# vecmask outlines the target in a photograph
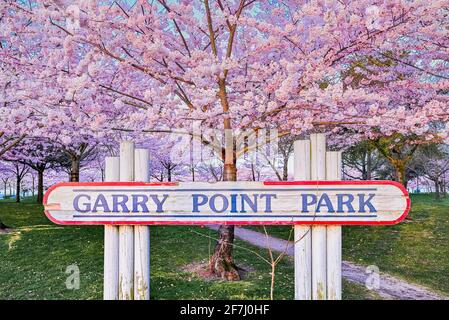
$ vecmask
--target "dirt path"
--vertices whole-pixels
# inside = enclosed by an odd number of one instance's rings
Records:
[[[449,299],[449,297],[442,296],[433,292],[429,289],[419,285],[409,283],[381,272],[380,279],[380,288],[372,290],[385,299],[418,300],[426,300]],[[265,248],[271,247],[272,250],[282,252],[287,248],[287,253],[290,257],[294,255],[293,243],[285,240],[269,236],[268,238],[262,233],[239,227],[235,227],[235,236],[258,247]],[[352,282],[365,286],[365,282],[369,274],[366,273],[366,267],[355,264],[347,261],[343,261],[342,266],[342,274],[345,279]],[[210,226],[211,229],[217,230],[219,226]]]

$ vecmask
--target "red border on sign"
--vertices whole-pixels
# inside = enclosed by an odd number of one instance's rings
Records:
[[[266,185],[279,186],[286,185],[314,185],[318,186],[331,185],[391,185],[396,187],[401,190],[406,199],[406,207],[404,211],[398,219],[391,221],[329,221],[283,221],[238,220],[228,221],[170,221],[166,222],[160,221],[131,221],[133,220],[120,221],[60,221],[51,216],[47,209],[45,213],[49,220],[57,224],[64,225],[211,225],[215,224],[238,225],[391,225],[396,224],[403,220],[410,211],[411,201],[408,193],[404,186],[397,182],[386,180],[370,180],[368,181],[278,181],[272,181],[262,182]],[[180,184],[176,182],[158,182],[154,183],[138,182],[62,182],[52,186],[46,191],[43,201],[44,206],[47,205],[47,201],[49,196],[52,191],[59,187],[68,186],[166,186],[176,186]]]

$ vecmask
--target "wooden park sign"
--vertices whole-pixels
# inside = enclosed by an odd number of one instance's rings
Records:
[[[386,225],[400,222],[409,211],[410,201],[406,190],[398,183],[391,181],[296,181],[292,182],[230,182],[208,183],[195,182],[179,183],[106,182],[102,183],[64,183],[56,184],[48,190],[44,198],[45,212],[49,219],[55,223],[72,225],[81,224],[105,224],[134,225],[169,224],[316,224],[341,225],[349,224],[368,225]]]
[[[150,299],[150,230],[147,225],[177,224],[181,225],[196,224],[202,225],[221,224],[259,224],[294,225],[295,299],[301,300],[342,299],[342,238],[341,225],[388,225],[400,222],[409,212],[410,200],[406,190],[400,184],[390,181],[341,181],[341,152],[327,151],[325,134],[312,134],[308,140],[299,140],[294,143],[294,182],[230,182],[208,183],[197,182],[161,183],[149,183],[149,150],[135,148],[132,142],[121,142],[120,147],[120,157],[106,157],[105,162],[105,183],[62,183],[52,186],[44,196],[45,213],[50,220],[58,224],[73,225],[105,225],[104,260],[104,300]]]

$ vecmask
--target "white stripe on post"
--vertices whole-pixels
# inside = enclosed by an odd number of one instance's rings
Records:
[[[135,226],[134,229],[134,300],[150,300],[150,231],[149,226]],[[134,170],[135,181],[144,182],[149,182],[149,150],[145,149],[135,149]]]
[[[134,292],[133,286],[134,282],[134,226],[120,226],[119,229],[119,300],[132,300]],[[134,181],[134,143],[130,141],[125,141],[120,143],[120,181],[125,182]]]
[[[104,300],[117,300],[118,296],[119,272],[118,268],[119,260],[119,234],[117,226],[109,225],[105,225],[104,242]],[[106,157],[105,162],[105,181],[112,182],[120,180],[120,164],[119,157]]]
[[[306,225],[294,225],[294,254],[295,290],[295,300],[311,300],[311,265],[312,260],[311,251],[311,227]],[[298,181],[305,180],[310,180],[310,140],[299,140],[294,142],[294,180]]]
[[[327,281],[326,246],[326,227],[316,225],[312,227],[312,299],[317,300],[325,300],[327,297]],[[326,176],[326,138],[324,134],[311,134],[310,138],[311,142],[311,180],[325,180]]]
[[[342,261],[342,247],[341,226],[336,225],[334,226],[327,226],[327,284],[328,288],[327,295],[327,300],[341,300],[342,296],[342,277],[341,273]],[[326,152],[326,180],[341,180],[341,152]]]

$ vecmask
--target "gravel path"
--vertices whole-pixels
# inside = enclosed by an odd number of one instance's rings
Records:
[[[380,274],[380,288],[372,290],[380,296],[386,299],[415,300],[429,300],[448,299],[448,297],[442,296],[420,285],[412,284],[384,273]],[[268,238],[262,233],[239,227],[235,227],[235,234],[236,237],[258,247],[265,248],[271,247],[272,250],[282,252],[287,248],[287,253],[290,257],[294,255],[294,250],[293,243],[285,240],[269,236]],[[364,286],[366,279],[370,275],[366,273],[366,267],[346,261],[342,261],[342,276],[347,280]],[[208,226],[212,229],[217,230],[219,226]]]

